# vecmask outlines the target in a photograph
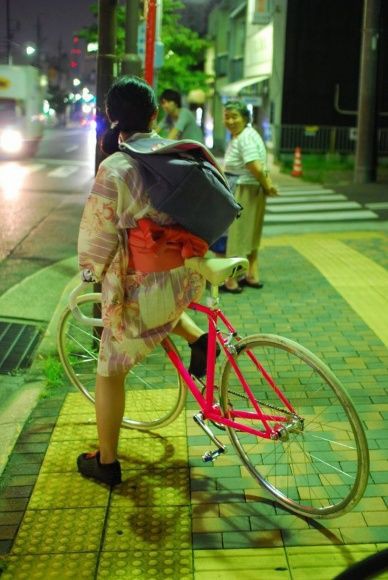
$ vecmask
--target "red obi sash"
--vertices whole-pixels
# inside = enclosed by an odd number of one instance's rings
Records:
[[[136,270],[145,273],[167,271],[182,266],[186,258],[195,257],[203,257],[206,253],[208,249],[208,245],[205,241],[177,225],[167,226],[161,226],[149,219],[145,218],[137,221],[138,227],[127,230],[128,236],[129,258],[128,267],[132,270]]]

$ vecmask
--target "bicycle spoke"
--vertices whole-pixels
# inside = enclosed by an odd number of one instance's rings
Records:
[[[178,416],[184,405],[186,392],[179,376],[167,356],[163,344],[159,346],[129,372],[125,383],[126,397],[126,415],[122,425],[139,429],[153,429],[167,424]],[[69,309],[66,309],[60,321],[58,336],[58,349],[64,368],[69,379],[89,400],[94,401],[95,386],[99,346],[101,339],[96,334],[93,328],[86,326],[74,319]],[[79,307],[85,316],[92,317],[96,306],[100,301],[100,296],[95,294],[79,296]],[[168,339],[165,346],[174,350],[173,343]]]
[[[279,337],[258,335],[240,342],[236,361],[261,409],[277,410],[271,422],[271,414],[267,412],[266,421],[273,430],[275,438],[267,439],[247,433],[242,429],[229,429],[231,440],[251,474],[283,505],[296,512],[305,515],[329,517],[342,513],[354,505],[362,496],[368,476],[368,453],[365,436],[360,422],[353,407],[341,385],[325,365],[310,353],[295,343]],[[253,408],[230,364],[226,364],[222,383],[221,402],[224,412],[241,411],[242,418],[237,419],[242,425],[262,430],[262,425],[257,415],[255,421],[252,414]],[[290,402],[296,413],[296,418],[283,405],[284,398]],[[275,415],[284,417],[280,422]]]

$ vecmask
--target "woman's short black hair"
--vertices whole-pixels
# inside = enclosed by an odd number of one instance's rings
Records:
[[[138,77],[122,76],[117,79],[112,85],[109,90],[106,97],[106,111],[110,121],[112,124],[112,128],[107,130],[104,134],[101,141],[101,147],[105,154],[110,154],[119,150],[118,145],[119,133],[122,131],[127,133],[146,132],[150,131],[150,120],[157,110],[157,103],[155,94],[152,88],[142,79]]]
[[[251,115],[249,110],[246,104],[242,101],[234,100],[235,101],[230,101],[225,104],[224,106],[224,110],[227,111],[234,110],[238,112],[246,121],[246,123],[250,123],[251,121]]]
[[[177,106],[179,109],[181,106],[181,100],[182,102],[181,94],[177,91],[173,89],[165,89],[160,96],[159,100],[160,102],[164,100],[169,101],[173,101]]]

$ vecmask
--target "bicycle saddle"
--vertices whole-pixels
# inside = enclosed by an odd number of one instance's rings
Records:
[[[185,266],[203,275],[212,285],[217,286],[223,284],[228,277],[240,277],[248,270],[248,260],[245,258],[236,257],[232,258],[207,258],[193,257],[185,260]]]

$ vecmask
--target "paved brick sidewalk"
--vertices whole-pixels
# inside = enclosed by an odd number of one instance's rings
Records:
[[[325,359],[349,390],[365,425],[371,454],[371,474],[365,496],[352,513],[330,520],[311,521],[290,514],[270,502],[247,474],[232,451],[212,465],[203,464],[200,457],[210,444],[192,420],[192,402],[176,423],[153,435],[124,431],[120,448],[126,481],[112,492],[78,476],[73,461],[78,452],[95,447],[96,435],[92,407],[71,389],[38,403],[19,438],[3,476],[0,494],[0,548],[4,558],[4,579],[108,578],[187,579],[227,579],[252,580],[260,577],[302,579],[309,575],[329,580],[352,564],[388,546],[388,432],[386,428],[388,413],[388,278],[387,235],[381,232],[347,233],[272,237],[264,241],[262,252],[264,290],[246,289],[241,296],[223,295],[223,305],[242,333],[270,332],[287,336],[303,344]]]

